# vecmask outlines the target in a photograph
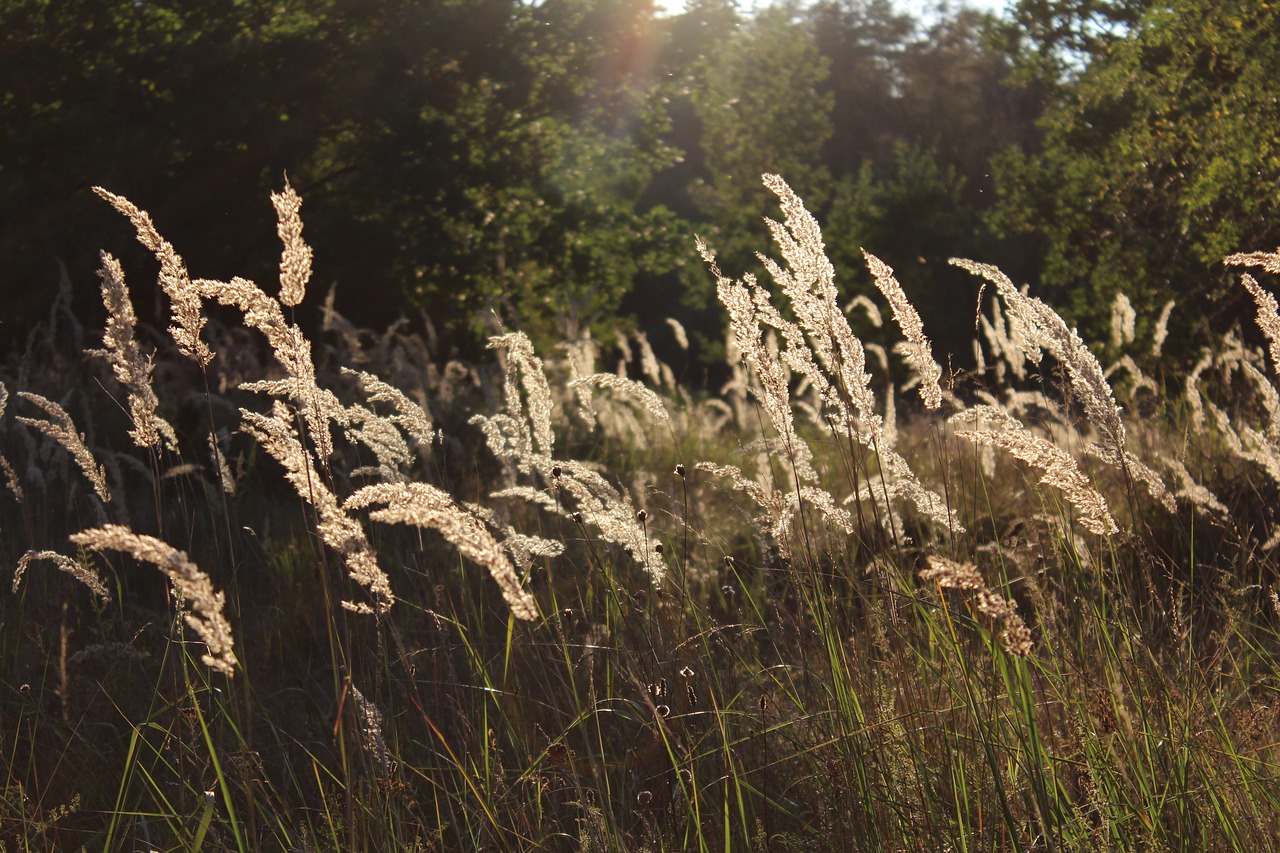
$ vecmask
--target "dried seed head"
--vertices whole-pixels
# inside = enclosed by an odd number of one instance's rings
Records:
[[[551,474],[553,479],[558,479],[561,477],[563,472],[561,467],[558,465],[552,466]]]
[[[641,508],[636,514],[637,521],[641,523],[645,522],[647,518],[647,512]]]
[[[681,463],[676,465],[675,471],[676,475],[681,478],[685,478],[686,474],[686,469],[685,465]]]
[[[661,704],[656,706],[655,710],[658,717],[661,718],[665,718],[669,716],[670,712],[670,708],[665,704]]]
[[[574,512],[571,517],[574,522],[579,524],[583,524],[583,515],[579,512]]]
[[[664,548],[663,543],[659,542],[655,544],[654,549],[656,554],[661,555],[664,553]]]
[[[563,765],[569,762],[572,756],[572,751],[568,746],[561,742],[556,742],[548,745],[546,752],[546,757],[547,763],[553,766]]]
[[[653,796],[651,792],[647,790],[643,790],[638,793],[637,800],[638,805],[642,807],[646,807],[651,803]]]
[[[687,679],[692,677],[696,673],[687,665],[678,672],[682,677]]]

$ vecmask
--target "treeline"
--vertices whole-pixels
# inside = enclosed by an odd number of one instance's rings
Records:
[[[648,0],[304,0],[286,4],[238,0],[0,1],[0,280],[6,305],[0,335],[16,344],[47,311],[65,268],[78,311],[93,316],[99,248],[123,255],[143,317],[162,328],[167,322],[148,279],[155,267],[89,187],[102,185],[148,209],[199,277],[223,277],[250,269],[260,283],[275,278],[274,212],[263,200],[287,178],[303,197],[306,237],[316,250],[317,286],[335,285],[340,311],[373,326],[422,308],[445,347],[472,354],[498,322],[547,341],[641,326],[663,347],[663,319],[674,316],[688,327],[697,359],[719,358],[723,327],[711,281],[692,247],[695,232],[717,248],[728,272],[753,269],[752,247],[764,244],[762,171],[782,173],[824,222],[830,255],[849,297],[869,288],[860,246],[893,264],[941,352],[958,352],[972,336],[977,294],[970,279],[945,264],[954,254],[996,263],[1100,330],[1116,289],[1127,292],[1148,324],[1169,298],[1179,300],[1181,332],[1239,305],[1222,299],[1221,255],[1280,244],[1280,106],[1280,4],[1243,0],[1022,0],[1002,19],[957,6],[918,21],[885,0],[778,3],[748,15],[727,0],[694,0],[681,15],[658,16]]]

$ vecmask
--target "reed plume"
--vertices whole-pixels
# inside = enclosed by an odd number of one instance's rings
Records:
[[[129,434],[137,446],[147,448],[159,444],[162,434],[171,448],[177,446],[177,440],[171,426],[156,414],[159,403],[152,387],[152,358],[144,354],[135,336],[136,316],[125,284],[123,270],[117,259],[105,252],[101,252],[102,267],[99,272],[102,296],[107,312],[106,329],[104,335],[104,350],[92,350],[88,353],[104,358],[112,367],[117,379],[127,392],[130,415],[134,425]]]
[[[99,499],[105,504],[112,500],[106,481],[105,469],[99,465],[85,443],[83,435],[77,431],[71,417],[60,405],[38,394],[22,391],[17,395],[41,408],[49,417],[45,419],[18,417],[17,421],[40,431],[58,443],[69,452],[93,487]]]
[[[128,554],[138,561],[151,563],[167,575],[184,610],[183,618],[206,645],[208,652],[202,656],[202,663],[217,671],[231,677],[238,662],[234,653],[234,640],[231,628],[224,615],[225,593],[215,591],[211,580],[181,551],[155,537],[137,534],[122,525],[109,524],[99,528],[87,529],[69,537],[73,543],[95,551],[115,551]]]
[[[93,191],[130,219],[136,230],[138,241],[155,255],[160,264],[159,284],[171,303],[172,325],[168,328],[181,353],[203,367],[212,361],[215,353],[199,338],[207,320],[203,314],[203,303],[188,274],[184,261],[169,242],[163,239],[155,227],[149,215],[127,199],[95,186]]]

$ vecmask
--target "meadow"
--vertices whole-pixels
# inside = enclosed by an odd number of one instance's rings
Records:
[[[426,320],[357,329],[314,287],[299,198],[290,187],[273,196],[282,248],[279,287],[196,278],[143,210],[101,189],[156,259],[170,314],[167,331],[137,320],[122,266],[105,250],[100,273],[106,328],[86,329],[63,294],[24,348],[4,365],[0,406],[0,546],[6,577],[0,640],[0,850],[372,850],[773,851],[1272,850],[1280,837],[1280,606],[1275,508],[1280,489],[1280,311],[1264,283],[1280,272],[1280,253],[1227,257],[1258,312],[1209,341],[1190,372],[1164,367],[1161,352],[1170,312],[1142,318],[1117,294],[1110,341],[1085,342],[1054,310],[990,265],[957,259],[975,281],[956,309],[975,314],[973,369],[946,369],[886,258],[864,256],[878,299],[842,299],[818,224],[779,176],[764,176],[780,205],[760,258],[765,276],[720,268],[712,246],[697,244],[727,315],[725,383],[687,388],[642,333],[602,342],[583,335],[541,352],[518,330],[496,329],[484,364],[442,357]],[[309,339],[295,317],[315,302],[324,328]],[[688,346],[677,322],[659,331]]]

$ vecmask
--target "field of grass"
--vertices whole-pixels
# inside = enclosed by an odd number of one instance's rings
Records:
[[[684,388],[642,335],[607,343],[580,337],[541,353],[518,330],[494,335],[489,364],[451,362],[407,322],[379,332],[354,328],[325,303],[322,333],[309,340],[294,320],[312,273],[296,194],[274,195],[283,247],[278,297],[250,282],[195,279],[143,211],[103,191],[155,255],[172,314],[167,333],[135,318],[120,264],[103,253],[104,332],[85,329],[63,296],[24,350],[4,365],[0,409],[0,557],[8,568],[0,627],[0,850],[673,850],[1272,850],[1280,837],[1280,525],[1280,315],[1269,291],[1242,273],[1259,316],[1213,342],[1188,377],[1161,371],[1164,318],[1137,318],[1118,296],[1112,340],[1088,346],[1046,305],[990,267],[958,260],[982,285],[974,371],[946,372],[888,264],[866,256],[881,299],[841,305],[816,223],[780,178],[765,176],[782,205],[766,284],[719,269],[712,248],[699,245],[729,318],[727,383],[709,391]],[[1280,275],[1280,254],[1230,257],[1227,262]]]

